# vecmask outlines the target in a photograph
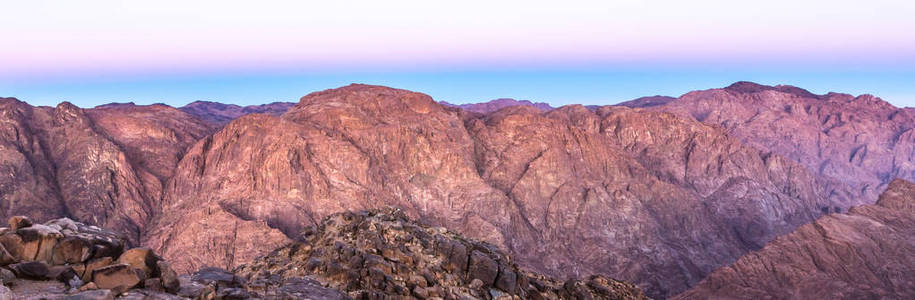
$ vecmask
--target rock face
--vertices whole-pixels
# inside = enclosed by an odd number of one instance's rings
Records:
[[[720,269],[711,274],[697,286],[675,298],[682,299],[915,299],[915,184],[902,180],[893,180],[875,205],[854,206],[848,213],[837,213],[822,217],[813,223],[802,226],[792,233],[778,238],[761,250],[747,254],[731,265]]]
[[[501,98],[486,102],[461,104],[452,104],[445,101],[439,102],[445,106],[461,108],[463,110],[471,112],[486,114],[508,107],[515,106],[531,106],[543,111],[547,111],[555,109],[547,103],[539,102],[532,102],[528,100],[518,100],[507,98]]]
[[[353,85],[308,95],[281,117],[250,115],[235,120],[189,149],[166,188],[162,211],[143,242],[174,262],[175,268],[186,273],[209,264],[230,269],[284,243],[308,225],[336,212],[396,205],[412,218],[448,228],[507,249],[520,264],[555,277],[577,277],[589,274],[609,274],[639,284],[651,296],[659,297],[683,291],[713,270],[821,215],[820,207],[832,206],[822,180],[786,158],[746,146],[718,128],[671,114],[611,107],[590,110],[580,106],[566,106],[546,113],[529,106],[512,106],[484,116],[441,107],[427,95],[377,86]]]
[[[243,106],[206,101],[196,101],[179,108],[180,110],[195,116],[215,126],[222,126],[235,119],[248,114],[259,113],[277,116],[281,115],[295,104],[291,102],[275,102],[267,104]]]
[[[491,245],[470,240],[440,228],[428,227],[411,222],[400,210],[390,209],[332,214],[316,227],[306,228],[298,240],[239,268],[236,272],[247,279],[248,285],[261,287],[262,291],[255,294],[264,298],[278,297],[271,292],[287,281],[309,276],[347,293],[354,299],[376,299],[392,297],[402,297],[458,299],[466,298],[487,299],[519,297],[523,299],[645,299],[640,290],[630,284],[599,276],[595,276],[583,281],[571,280],[565,282],[524,271],[517,266],[499,249]]]
[[[671,112],[707,123],[720,126],[732,135],[749,145],[777,153],[802,164],[823,177],[830,178],[850,187],[851,195],[841,191],[830,191],[831,202],[838,202],[841,210],[853,205],[874,203],[878,195],[893,178],[915,179],[915,119],[911,113],[870,95],[855,96],[835,93],[817,95],[793,86],[766,86],[748,82],[738,82],[726,88],[691,92],[665,104],[649,109]],[[824,210],[835,211],[824,206]]]
[[[40,222],[61,217],[70,217],[78,221],[125,231],[130,242],[137,243],[149,219],[156,214],[164,183],[171,177],[179,159],[190,145],[211,132],[212,128],[189,115],[164,105],[140,106],[125,104],[84,110],[65,102],[55,107],[33,107],[15,99],[0,99],[0,172],[7,175],[0,177],[0,217],[26,215]]]

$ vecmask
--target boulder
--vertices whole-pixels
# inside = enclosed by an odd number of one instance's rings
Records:
[[[113,260],[111,257],[102,257],[100,258],[93,259],[84,264],[78,265],[74,268],[80,276],[83,281],[87,282],[92,280],[93,271],[112,264]]]
[[[23,216],[14,216],[9,218],[9,222],[10,228],[11,231],[15,231],[21,228],[24,228],[29,227],[33,225],[32,221],[27,217]]]
[[[159,275],[163,289],[170,293],[177,293],[180,288],[180,282],[177,274],[170,266],[166,261],[162,260],[157,262],[157,267],[159,271]]]
[[[123,252],[118,259],[117,263],[130,265],[130,266],[143,271],[149,277],[158,277],[157,262],[161,260],[150,248],[135,248]]]
[[[16,275],[10,270],[6,268],[0,268],[0,281],[5,284],[11,282],[16,279]]]
[[[20,236],[14,232],[11,232],[0,235],[0,243],[7,252],[9,254],[17,261],[22,260],[23,256],[23,242],[21,236]]]
[[[58,241],[52,252],[51,263],[54,264],[73,264],[82,263],[89,259],[92,253],[92,245],[90,241],[80,236],[68,236],[58,240]]]
[[[482,252],[474,250],[471,254],[470,259],[470,264],[468,270],[469,279],[480,279],[486,286],[490,286],[494,283],[499,271],[499,265],[488,255]]]
[[[104,289],[96,289],[94,290],[89,290],[80,292],[66,297],[65,300],[114,300],[116,294],[110,290]]]
[[[21,237],[23,250],[21,260],[36,260],[40,261],[51,262],[53,250],[57,243],[58,239],[63,237],[59,230],[42,224],[35,224],[29,227],[19,229],[15,232]]]
[[[27,262],[20,263],[14,264],[9,266],[17,276],[22,278],[35,279],[41,280],[46,279],[50,271],[49,267],[46,263],[39,261],[31,261]]]
[[[192,275],[191,279],[192,281],[207,285],[214,285],[217,289],[241,287],[245,284],[245,279],[223,269],[214,267],[208,267],[199,270]]]
[[[97,269],[92,272],[92,281],[97,285],[99,289],[110,289],[119,294],[136,286],[141,282],[147,278],[143,271],[126,264],[116,264]]]
[[[5,266],[14,263],[18,262],[18,260],[12,254],[8,252],[4,246],[0,242],[0,266]]]

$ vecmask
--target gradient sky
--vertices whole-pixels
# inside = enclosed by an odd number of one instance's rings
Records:
[[[589,1],[152,1],[29,1],[0,1],[0,96],[12,96],[36,105],[52,105],[65,100],[86,107],[110,102],[165,103],[179,106],[198,99],[251,105],[274,101],[293,101],[310,92],[356,82],[386,85],[428,93],[436,99],[460,103],[508,97],[560,104],[610,104],[646,95],[679,95],[691,90],[722,87],[739,80],[796,85],[820,94],[829,91],[875,94],[899,106],[915,106],[915,3],[895,0],[833,1],[770,0],[766,1],[682,1],[660,0]]]

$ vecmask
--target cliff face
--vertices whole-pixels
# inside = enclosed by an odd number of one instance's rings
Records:
[[[2,99],[0,103],[0,116],[3,126],[0,130],[0,168],[7,169],[9,175],[0,180],[0,213],[4,217],[15,215],[28,215],[40,221],[65,216],[90,224],[114,228],[126,232],[130,241],[136,244],[149,219],[158,208],[164,182],[173,175],[174,169],[184,150],[213,129],[175,109],[163,106],[138,107],[131,105],[115,106],[84,110],[65,102],[55,107],[33,107],[14,99]]]
[[[839,202],[843,208],[859,204],[871,204],[893,178],[915,179],[915,137],[912,130],[915,126],[915,118],[908,112],[871,95],[854,96],[834,93],[819,96],[793,86],[765,86],[747,82],[740,82],[725,88],[687,93],[680,98],[650,109],[671,112],[707,123],[719,125],[732,135],[749,145],[777,153],[800,163],[820,175],[840,181],[852,187],[853,193],[848,195],[841,192],[829,194],[832,202]]]
[[[331,213],[390,205],[402,208],[409,216],[505,247],[522,265],[556,276],[576,276],[594,273],[609,274],[641,284],[651,296],[662,296],[684,290],[712,270],[820,215],[820,207],[830,206],[820,180],[785,158],[745,146],[720,129],[674,115],[610,107],[591,111],[581,106],[565,107],[546,113],[532,107],[514,106],[483,116],[447,109],[422,94],[376,86],[356,85],[310,94],[282,116],[253,115],[237,119],[212,136],[197,143],[181,161],[165,192],[163,213],[145,241],[173,260],[176,268],[190,270],[208,263],[231,267],[249,260],[260,251],[267,251]],[[250,243],[250,253],[240,253],[236,243]]]
[[[847,214],[832,214],[822,217],[813,223],[802,226],[790,234],[780,237],[761,250],[747,254],[731,265],[720,269],[711,274],[697,286],[674,298],[681,299],[761,299],[765,298],[784,299],[910,299],[915,297],[915,218],[915,184],[902,180],[895,180],[890,183],[875,205],[854,206]]]

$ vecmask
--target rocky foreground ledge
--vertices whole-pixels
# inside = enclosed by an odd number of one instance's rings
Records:
[[[346,298],[363,299],[647,299],[640,290],[631,284],[600,276],[592,276],[584,280],[563,281],[522,270],[506,255],[494,246],[464,238],[441,227],[429,227],[412,222],[399,209],[389,209],[339,213],[328,216],[318,226],[306,228],[296,241],[236,269],[235,273],[244,278],[252,294],[258,297],[273,298],[292,282],[301,282],[303,278],[312,278],[344,293]]]
[[[15,299],[81,299],[85,300],[130,299],[247,299],[252,297],[242,288],[233,288],[237,277],[227,271],[216,268],[205,268],[191,275],[178,276],[168,263],[148,248],[125,249],[127,241],[123,235],[94,226],[90,226],[65,218],[53,220],[42,224],[34,224],[26,217],[17,216],[9,219],[9,227],[0,228],[0,300]]]
[[[179,276],[166,261],[147,248],[126,249],[127,241],[124,235],[64,218],[34,225],[28,218],[20,216],[9,218],[10,227],[0,229],[0,299],[347,299],[646,299],[642,292],[631,284],[600,276],[592,276],[584,280],[563,281],[522,270],[500,250],[491,245],[467,239],[439,227],[428,227],[412,222],[397,208],[354,213],[350,212],[330,215],[319,226],[307,228],[299,239],[231,272],[218,268],[203,268],[192,274]]]

